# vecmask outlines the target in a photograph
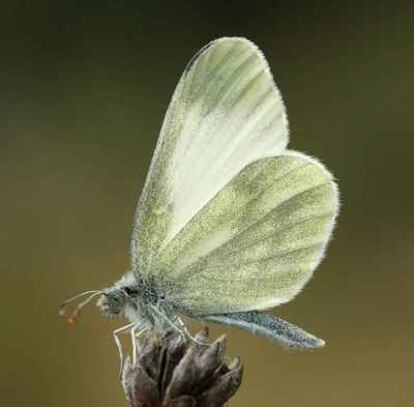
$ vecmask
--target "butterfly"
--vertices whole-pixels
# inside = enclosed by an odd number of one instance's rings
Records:
[[[111,287],[83,293],[62,304],[86,296],[68,319],[73,322],[84,305],[97,296],[99,307],[105,316],[125,318],[129,323],[113,332],[122,359],[122,352],[118,334],[130,331],[136,358],[136,338],[142,331],[174,329],[190,340],[195,341],[183,323],[182,316],[235,327],[263,336],[286,347],[315,348],[324,346],[323,340],[286,321],[261,311],[290,301],[301,291],[322,259],[331,236],[339,207],[338,190],[331,173],[318,161],[304,154],[287,149],[289,134],[285,107],[280,93],[274,82],[266,59],[256,45],[244,38],[223,37],[206,44],[189,62],[176,88],[166,114],[144,187],[138,203],[132,232],[130,270]]]

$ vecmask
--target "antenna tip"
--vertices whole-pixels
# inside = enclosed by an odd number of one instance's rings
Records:
[[[76,322],[80,314],[80,309],[78,308],[77,307],[67,319],[67,322],[72,325]]]

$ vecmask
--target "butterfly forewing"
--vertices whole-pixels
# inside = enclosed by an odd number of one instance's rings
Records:
[[[176,88],[165,118],[145,186],[138,205],[131,244],[132,269],[142,278],[153,277],[166,271],[159,263],[160,254],[194,216],[248,164],[258,159],[276,155],[284,151],[288,141],[287,121],[281,96],[274,83],[266,61],[256,46],[246,39],[236,38],[222,38],[207,45],[193,59],[187,67]]]

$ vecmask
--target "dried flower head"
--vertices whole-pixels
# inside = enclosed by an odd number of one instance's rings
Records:
[[[131,407],[221,407],[234,395],[241,383],[243,369],[237,358],[230,363],[226,363],[225,358],[226,339],[223,335],[210,345],[202,346],[190,344],[177,333],[170,331],[163,334],[152,332],[145,335],[142,341],[136,365],[132,365],[130,359],[126,360],[122,375],[122,382],[127,399]],[[196,336],[197,340],[206,343],[208,335],[207,328]]]

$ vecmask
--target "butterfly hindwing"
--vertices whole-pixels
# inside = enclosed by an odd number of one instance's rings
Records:
[[[332,231],[338,205],[337,191],[331,175],[320,163],[302,154],[287,151],[284,155],[259,160],[247,166],[200,211],[160,253],[160,261],[167,273],[167,279],[177,287],[170,292],[172,302],[197,315],[254,310],[272,307],[292,299],[306,283],[321,260]]]

